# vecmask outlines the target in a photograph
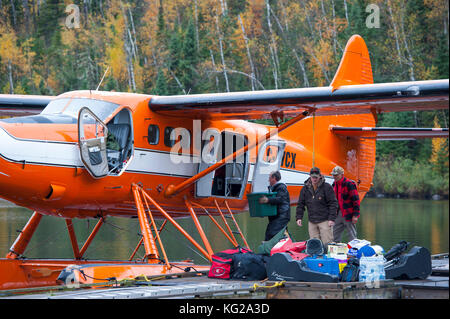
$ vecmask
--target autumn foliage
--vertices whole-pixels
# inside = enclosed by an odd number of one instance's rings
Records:
[[[347,41],[354,34],[360,34],[365,40],[370,51],[375,83],[448,78],[449,8],[447,0],[244,0],[14,0],[0,0],[0,92],[54,95],[70,90],[96,89],[105,74],[105,78],[100,89],[164,95],[324,86],[330,85]],[[377,157],[382,158],[389,156],[408,158],[441,165],[440,153],[445,143],[435,140],[431,146],[431,141],[405,142],[396,146],[388,143],[378,148]],[[380,116],[378,124],[399,123],[408,126],[434,127],[435,116],[440,127],[448,127],[448,111],[438,111]],[[448,173],[448,147],[447,160],[442,162]]]

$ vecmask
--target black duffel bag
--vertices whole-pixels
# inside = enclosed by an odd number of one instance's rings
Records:
[[[262,280],[266,278],[267,274],[265,264],[265,257],[262,255],[251,253],[241,253],[233,255],[233,271],[231,275],[231,279],[240,280],[249,280],[247,281],[256,280]]]

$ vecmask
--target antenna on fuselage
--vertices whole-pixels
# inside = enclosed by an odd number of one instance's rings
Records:
[[[97,92],[102,83],[109,69],[109,65],[103,76],[101,80],[96,89]]]

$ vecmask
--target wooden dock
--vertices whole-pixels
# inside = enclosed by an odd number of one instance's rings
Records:
[[[342,282],[336,283],[301,282],[243,281],[209,279],[206,272],[190,273],[183,273],[162,277],[151,277],[140,280],[119,283],[97,284],[89,288],[67,289],[62,286],[4,291],[0,291],[0,297],[10,299],[197,299],[210,298],[257,299],[449,299],[448,253],[432,258],[433,272],[426,280],[385,280],[373,283],[355,282],[346,283]]]
[[[167,279],[162,279],[152,280],[152,278],[148,278],[149,281],[140,281],[130,285],[114,285],[111,287],[103,287],[99,286],[92,288],[67,291],[58,291],[52,290],[31,294],[11,296],[15,291],[7,291],[10,296],[3,298],[14,299],[99,299],[168,299],[221,298],[259,298],[264,298],[266,296],[254,290],[254,282],[211,279],[207,277],[206,272],[201,275],[189,276],[183,274]]]

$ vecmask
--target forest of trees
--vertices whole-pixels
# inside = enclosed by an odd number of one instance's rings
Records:
[[[100,89],[164,95],[324,86],[331,82],[349,36],[359,33],[365,40],[370,52],[375,82],[385,82],[449,78],[449,9],[448,0],[172,0],[0,0],[0,93],[56,95],[66,91],[82,89],[96,89],[103,75],[108,71]],[[373,191],[382,193],[421,197],[437,194],[448,196],[448,139],[427,140],[377,143],[377,164]],[[430,112],[408,112],[383,114],[379,118],[378,126],[448,127],[448,109]]]

